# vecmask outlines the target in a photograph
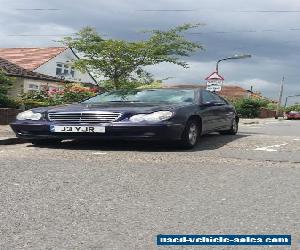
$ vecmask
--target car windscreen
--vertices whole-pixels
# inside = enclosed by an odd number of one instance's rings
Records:
[[[194,102],[194,90],[164,89],[155,90],[151,89],[146,90],[123,90],[108,92],[103,93],[84,101],[83,103],[95,103],[118,102],[133,102],[154,103],[179,103],[183,102],[192,103]]]

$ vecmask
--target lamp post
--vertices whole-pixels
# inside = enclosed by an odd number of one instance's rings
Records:
[[[249,54],[244,54],[240,55],[235,55],[230,57],[219,59],[216,64],[216,72],[218,75],[219,63],[222,61],[230,60],[241,59],[251,58],[251,55]]]
[[[280,113],[280,109],[282,98],[283,93],[284,81],[285,79],[283,75],[282,80],[280,85],[279,98],[278,100],[276,112],[275,119],[278,119]]]

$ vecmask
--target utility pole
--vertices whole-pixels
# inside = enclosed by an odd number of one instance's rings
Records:
[[[280,112],[280,108],[282,100],[283,90],[284,81],[285,79],[283,75],[280,87],[279,97],[277,107],[275,119],[278,119]]]
[[[290,96],[287,96],[285,100],[284,108],[286,108],[287,104],[288,98],[293,97],[299,97],[300,95],[294,95]]]

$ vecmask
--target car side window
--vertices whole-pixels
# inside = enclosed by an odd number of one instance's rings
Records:
[[[224,98],[220,96],[218,97],[227,105],[231,104]]]
[[[213,94],[207,91],[203,91],[202,94],[202,101],[203,103],[216,102],[217,100]]]
[[[213,93],[210,94],[213,95],[214,100],[215,98],[214,102],[223,103],[223,104],[227,104],[225,100],[217,95]]]

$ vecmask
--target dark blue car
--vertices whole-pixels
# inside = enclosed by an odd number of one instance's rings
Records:
[[[12,128],[18,137],[26,139],[36,144],[59,142],[65,139],[73,139],[77,138],[92,139],[138,139],[179,141],[185,148],[191,148],[196,145],[201,135],[212,132],[219,132],[222,134],[236,134],[238,130],[238,125],[239,119],[233,106],[220,96],[200,88],[188,89],[150,89],[124,90],[108,92],[103,93],[77,104],[73,104],[51,107],[45,107],[37,108],[20,113],[15,122],[11,123]]]

